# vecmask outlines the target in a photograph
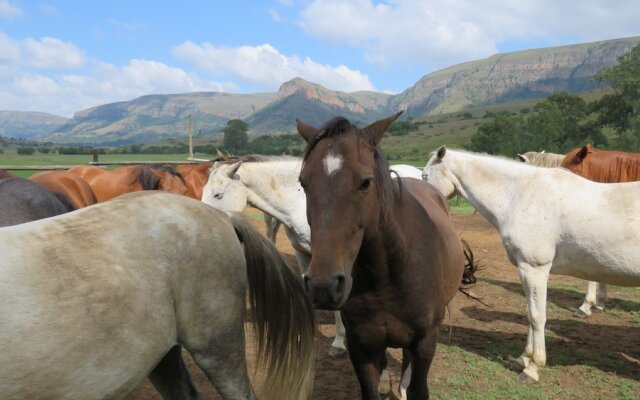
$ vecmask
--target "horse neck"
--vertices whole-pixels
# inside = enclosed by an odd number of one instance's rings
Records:
[[[495,157],[457,152],[448,152],[444,160],[446,166],[456,178],[455,186],[457,191],[464,197],[488,220],[495,226],[499,226],[501,221],[507,214],[511,199],[517,198],[520,185],[526,184],[527,177],[531,175],[537,168],[524,164]]]
[[[310,231],[306,218],[306,199],[298,181],[302,161],[294,161],[250,162],[242,163],[239,172],[242,182],[248,190],[247,199],[251,205],[273,216],[306,240],[310,239]]]

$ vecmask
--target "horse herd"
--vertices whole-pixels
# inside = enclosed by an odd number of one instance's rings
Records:
[[[151,165],[126,166],[111,171],[89,166],[40,173],[25,179],[0,174],[0,398],[124,398],[147,376],[164,399],[191,399],[199,397],[181,356],[184,347],[224,399],[256,399],[245,363],[245,321],[251,321],[257,336],[258,360],[270,382],[258,393],[264,399],[304,399],[312,393],[315,359],[315,309],[336,310],[336,336],[329,353],[348,353],[358,379],[363,399],[378,399],[388,380],[386,347],[403,348],[400,394],[410,400],[429,398],[427,378],[447,304],[464,285],[475,282],[473,253],[453,227],[446,199],[459,193],[498,229],[510,261],[517,267],[527,299],[528,335],[525,348],[518,360],[522,365],[521,382],[539,381],[539,370],[546,362],[544,330],[548,274],[570,275],[590,281],[579,317],[603,308],[607,284],[640,287],[640,181],[640,157],[631,153],[597,151],[586,145],[545,165],[553,154],[526,153],[513,160],[441,147],[429,157],[423,170],[408,166],[389,166],[378,144],[399,113],[360,129],[339,116],[316,128],[297,120],[297,129],[308,145],[303,157],[250,157],[174,167]],[[271,239],[281,224],[294,249],[299,269],[289,267],[271,241],[233,214],[252,206],[264,211]]]

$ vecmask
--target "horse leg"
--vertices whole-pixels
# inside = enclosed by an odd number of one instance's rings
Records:
[[[337,357],[343,355],[347,352],[345,344],[345,328],[339,311],[335,311],[335,318],[336,334],[333,342],[329,350],[328,354],[333,357]]]
[[[399,391],[401,395],[401,400],[407,400],[407,389],[409,385],[412,374],[412,371],[410,359],[411,356],[407,349],[403,349],[402,372],[400,381],[399,386]]]
[[[518,379],[520,383],[538,382],[539,378],[538,369],[546,364],[546,356],[544,330],[546,319],[546,303],[548,279],[551,267],[551,263],[541,266],[533,266],[524,262],[518,262],[518,269],[527,299],[527,314],[530,326],[525,353],[521,357],[524,361],[525,367]]]
[[[587,285],[587,289],[584,300],[581,306],[574,312],[574,316],[582,318],[585,318],[591,315],[591,309],[595,306],[597,301],[598,282],[588,281]]]
[[[350,351],[348,353],[359,382],[361,390],[361,395],[363,400],[380,400],[379,389],[381,369],[385,361],[384,359],[386,350],[383,344],[378,348],[374,349],[368,348],[363,348],[354,339],[354,335],[347,335],[347,340]]]
[[[192,381],[181,355],[182,349],[180,345],[173,346],[156,367],[152,371],[149,376],[150,381],[164,399],[199,399],[200,397],[197,390]]]
[[[431,327],[423,338],[409,348],[410,364],[402,375],[408,374],[407,377],[402,376],[404,380],[409,377],[409,384],[406,390],[406,400],[425,400],[429,399],[429,393],[427,380],[429,369],[435,355],[438,334],[437,327]]]
[[[599,282],[597,285],[597,293],[595,307],[594,309],[598,311],[604,311],[605,307],[605,302],[607,299],[607,284]]]
[[[387,394],[391,392],[391,382],[388,370],[388,363],[386,351],[381,359],[380,366],[381,373],[379,382],[378,391],[381,394]]]

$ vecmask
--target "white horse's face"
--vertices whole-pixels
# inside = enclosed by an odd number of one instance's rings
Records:
[[[446,148],[442,147],[431,156],[422,172],[422,178],[434,186],[447,198],[452,197],[456,191],[453,174],[449,170],[443,160],[446,153]]]
[[[214,165],[210,172],[209,178],[203,189],[203,195],[201,200],[205,203],[228,213],[241,213],[247,206],[247,190],[244,184],[240,180],[238,172],[241,162],[229,165],[225,164]]]

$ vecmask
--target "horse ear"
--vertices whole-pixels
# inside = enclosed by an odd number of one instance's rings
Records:
[[[527,157],[518,153],[517,152],[517,156],[520,161],[526,163],[527,161]]]
[[[545,150],[543,150],[540,152],[541,154],[545,153]]]
[[[588,144],[584,146],[577,152],[576,157],[579,161],[580,161],[584,160],[587,156],[590,150],[590,145]]]
[[[319,130],[305,123],[298,119],[296,119],[297,128],[298,132],[305,140],[308,144],[317,134]]]
[[[378,145],[383,135],[394,121],[404,112],[403,110],[389,117],[375,122],[364,128],[365,132],[370,135],[373,140],[375,145]]]
[[[237,162],[227,165],[222,165],[223,170],[224,174],[233,179],[234,179],[234,176],[238,170],[242,162],[243,161],[237,161]]]
[[[445,157],[446,153],[446,147],[443,145],[438,148],[438,149],[436,153],[437,157],[438,160],[442,160]]]

